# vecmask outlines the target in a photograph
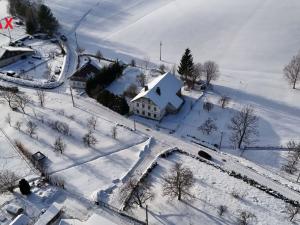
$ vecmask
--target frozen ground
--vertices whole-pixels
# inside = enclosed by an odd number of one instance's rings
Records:
[[[271,225],[269,224],[283,225],[290,224],[284,213],[284,202],[274,198],[259,190],[250,186],[243,182],[227,175],[212,167],[198,161],[190,157],[181,155],[177,153],[167,159],[160,159],[158,167],[154,169],[150,176],[151,184],[155,197],[152,202],[148,202],[149,216],[149,223],[157,225],[162,224],[166,225],[177,224],[231,224],[235,224],[240,211],[247,211],[256,215],[256,221],[252,224]],[[166,174],[174,164],[179,162],[191,169],[195,177],[195,185],[191,190],[194,196],[193,200],[184,200],[180,202],[176,200],[171,200],[167,197],[162,197],[162,177]],[[225,205],[228,210],[222,218],[218,214],[218,206]],[[139,216],[140,218],[144,218],[144,209],[133,209],[134,214]],[[236,192],[241,196],[241,199],[237,199],[232,196],[232,192]]]
[[[1,125],[11,140],[20,140],[29,151],[33,154],[40,150],[47,158],[46,163],[49,173],[53,175],[65,178],[66,187],[89,198],[93,193],[111,186],[112,182],[119,182],[134,165],[139,158],[139,153],[143,150],[144,144],[142,143],[148,139],[144,136],[117,125],[117,136],[115,140],[112,136],[112,130],[117,124],[98,117],[97,120],[97,126],[94,135],[98,141],[96,145],[90,148],[85,146],[82,140],[83,136],[88,132],[87,123],[87,119],[94,115],[83,109],[72,107],[70,96],[52,93],[48,93],[46,100],[46,107],[42,109],[35,103],[26,109],[26,116],[19,112],[11,112],[6,104],[1,105],[2,114],[1,121]],[[68,124],[70,128],[70,135],[64,135],[54,130],[48,125],[50,121],[59,121]],[[63,154],[55,152],[53,146],[55,139],[60,136],[63,138],[66,145],[66,149]],[[32,121],[38,125],[38,129],[36,135],[31,139],[27,133],[26,125],[27,121]],[[5,116],[10,113],[12,120],[12,128],[5,121]],[[18,121],[22,122],[21,132],[16,131],[15,124]],[[11,160],[9,165],[14,171],[14,166],[18,161]],[[5,151],[12,151],[12,149],[5,149]],[[35,101],[38,100],[33,97]]]
[[[94,53],[97,47],[102,49],[104,55],[129,61],[134,57],[142,60],[147,56],[154,62],[158,63],[159,41],[163,42],[163,63],[177,63],[186,47],[191,47],[196,62],[212,59],[219,63],[221,68],[221,77],[216,83],[216,90],[222,94],[226,94],[235,101],[234,110],[239,110],[244,104],[252,104],[256,109],[263,122],[260,126],[262,140],[265,140],[264,145],[277,145],[284,144],[291,139],[299,139],[300,108],[299,104],[300,94],[299,90],[291,90],[283,79],[282,68],[298,50],[300,43],[295,37],[300,35],[298,16],[300,12],[300,3],[296,0],[278,2],[274,0],[263,1],[259,0],[240,1],[236,0],[225,1],[217,0],[208,1],[202,0],[192,0],[187,3],[183,0],[167,1],[147,1],[141,0],[119,1],[98,1],[94,0],[84,1],[48,1],[71,39],[76,29],[78,36],[79,44],[85,47],[87,52]],[[72,6],[73,10],[65,17],[64,9]]]

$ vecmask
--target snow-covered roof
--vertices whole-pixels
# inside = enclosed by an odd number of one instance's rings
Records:
[[[56,217],[61,210],[62,208],[62,206],[56,203],[53,203],[47,210],[44,214],[42,214],[38,221],[34,224],[37,225],[43,225],[47,224]]]
[[[158,107],[162,109],[164,108],[169,104],[178,109],[183,102],[183,100],[179,97],[177,96],[177,92],[180,90],[183,85],[182,81],[176,78],[177,77],[169,72],[159,77],[158,77],[151,82],[147,85],[148,89],[147,91],[147,88],[143,88],[139,94],[134,98],[130,101],[132,102],[137,100],[141,98],[145,98],[149,99],[155,103]]]
[[[11,225],[28,225],[29,223],[29,219],[26,215],[22,214],[18,215],[11,223],[8,224]]]
[[[93,214],[87,221],[83,222],[73,219],[62,219],[59,224],[60,225],[101,225],[99,224],[108,225],[117,225],[117,224],[105,218],[98,214]]]
[[[90,60],[87,62],[73,74],[70,78],[70,80],[77,81],[85,81],[90,78],[90,74],[95,74],[99,72],[100,70],[99,66],[94,62],[94,61]]]
[[[34,50],[30,48],[22,47],[18,47],[6,46],[4,47],[0,47],[0,58],[7,52],[5,51],[15,52],[13,51],[29,52],[34,52]]]

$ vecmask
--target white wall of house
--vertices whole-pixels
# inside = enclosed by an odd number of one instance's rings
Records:
[[[157,106],[150,100],[145,98],[141,98],[133,102],[131,102],[130,107],[131,111],[135,114],[148,118],[156,120],[161,120],[165,114],[166,113],[165,109],[161,109]]]

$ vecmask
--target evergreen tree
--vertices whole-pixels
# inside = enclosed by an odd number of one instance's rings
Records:
[[[32,9],[28,9],[26,13],[26,32],[31,35],[35,33],[38,27],[37,25],[36,18],[36,17],[33,12]]]
[[[31,189],[29,184],[27,180],[23,179],[22,178],[19,182],[19,186],[20,192],[24,195],[29,195],[31,193],[30,189]]]
[[[58,26],[59,25],[57,20],[53,15],[50,8],[43,4],[42,4],[39,9],[38,14],[38,20],[40,27],[41,30],[51,35],[57,30]]]
[[[186,82],[188,83],[190,79],[189,79],[192,75],[194,66],[193,59],[193,57],[190,49],[188,47],[185,51],[184,55],[182,57],[180,64],[178,68],[178,72],[181,76],[181,79]]]

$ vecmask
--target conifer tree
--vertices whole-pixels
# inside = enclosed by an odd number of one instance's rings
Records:
[[[58,26],[59,25],[57,20],[53,15],[50,8],[43,4],[42,4],[39,9],[38,14],[38,19],[41,30],[46,32],[51,35],[57,30]]]
[[[181,76],[181,79],[187,83],[188,83],[190,79],[189,79],[192,75],[194,66],[193,59],[193,57],[190,49],[188,47],[185,51],[184,55],[182,57],[180,64],[178,68],[178,72]]]

